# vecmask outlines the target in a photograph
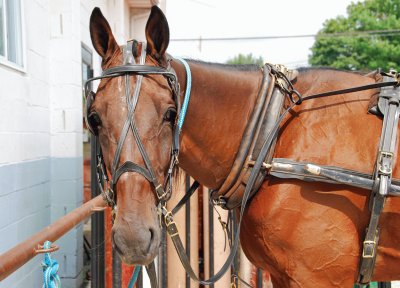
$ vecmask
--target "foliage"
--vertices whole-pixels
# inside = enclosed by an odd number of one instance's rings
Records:
[[[261,66],[265,65],[264,64],[264,61],[262,57],[261,56],[257,58],[252,55],[252,53],[246,55],[240,54],[239,54],[233,58],[230,59],[225,63],[235,65],[251,64],[255,64]]]
[[[366,0],[363,2],[353,3],[347,7],[348,17],[340,16],[336,18],[325,21],[322,29],[318,32],[316,40],[311,49],[312,53],[309,58],[310,64],[314,66],[328,66],[342,69],[368,71],[381,68],[387,71],[391,68],[400,69],[400,0]],[[325,37],[326,34],[336,34],[331,37]]]

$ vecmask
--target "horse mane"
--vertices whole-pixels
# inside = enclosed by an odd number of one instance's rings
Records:
[[[227,70],[242,71],[259,71],[261,67],[259,65],[255,64],[232,64],[220,63],[208,62],[195,59],[188,59],[188,61],[202,65],[208,66],[215,67]]]
[[[321,70],[326,70],[339,72],[354,73],[352,74],[364,75],[365,73],[365,71],[358,71],[346,70],[338,68],[331,67],[325,66],[309,66],[307,67],[302,67],[296,68],[300,73],[305,72],[317,71]]]

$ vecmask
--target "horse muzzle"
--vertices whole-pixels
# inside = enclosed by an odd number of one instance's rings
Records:
[[[116,222],[112,230],[112,240],[114,248],[125,264],[132,265],[147,265],[151,263],[158,254],[158,250],[160,243],[160,227],[155,223],[150,225],[136,220],[130,219],[126,219],[126,217],[121,217],[122,219]]]

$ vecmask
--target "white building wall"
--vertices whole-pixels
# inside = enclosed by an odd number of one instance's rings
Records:
[[[6,251],[67,213],[82,203],[83,172],[82,153],[82,118],[81,47],[82,43],[92,49],[94,74],[100,74],[100,58],[92,47],[89,32],[89,18],[94,7],[100,7],[103,13],[110,23],[119,44],[123,44],[138,25],[131,23],[131,12],[126,0],[22,0],[23,6],[24,48],[27,62],[23,72],[0,63],[0,154],[0,254]],[[80,225],[56,242],[61,249],[52,255],[59,263],[63,287],[79,287],[83,279],[83,247],[82,226]],[[19,287],[41,287],[43,283],[41,267],[42,255],[36,257],[0,283],[0,288]],[[140,22],[140,29],[144,31],[145,22]]]
[[[23,26],[25,37],[23,42],[27,62],[24,73],[0,64],[0,127],[0,250],[1,254],[49,224],[50,216],[51,169],[50,152],[51,141],[50,134],[50,123],[49,64],[49,24],[48,20],[49,10],[48,1],[32,0],[23,2]],[[38,287],[42,286],[40,259],[37,257],[26,265],[0,283],[0,287]]]

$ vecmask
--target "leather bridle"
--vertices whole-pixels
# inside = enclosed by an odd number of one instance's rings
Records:
[[[167,176],[163,184],[158,181],[148,155],[140,137],[138,128],[134,120],[134,116],[140,92],[143,76],[152,75],[161,75],[166,78],[172,91],[177,108],[179,108],[179,86],[176,75],[172,68],[168,64],[168,68],[145,65],[146,53],[146,44],[133,41],[128,41],[126,46],[123,49],[123,65],[112,67],[102,72],[101,76],[91,78],[85,83],[86,105],[86,113],[85,118],[88,129],[96,136],[96,129],[91,123],[91,107],[95,98],[95,93],[89,90],[90,83],[96,80],[100,80],[105,78],[124,77],[125,83],[125,93],[128,110],[127,116],[119,138],[111,167],[111,180],[108,178],[104,160],[101,150],[96,160],[97,164],[97,178],[101,193],[109,206],[115,211],[117,207],[116,202],[116,186],[118,181],[123,174],[129,172],[138,173],[151,183],[159,202],[159,209],[164,206],[171,192],[172,179],[173,171],[177,163],[177,159],[179,152],[179,141],[173,141],[173,147],[171,153],[170,163]],[[140,165],[128,160],[119,166],[121,152],[126,138],[131,130],[145,166]],[[133,45],[135,45],[135,50],[141,48],[139,64],[135,64],[135,60],[134,53],[139,54],[134,51]],[[132,95],[131,91],[131,76],[136,74],[136,84]],[[179,129],[174,128],[174,139],[179,138]],[[106,182],[105,189],[102,184],[102,181]]]

